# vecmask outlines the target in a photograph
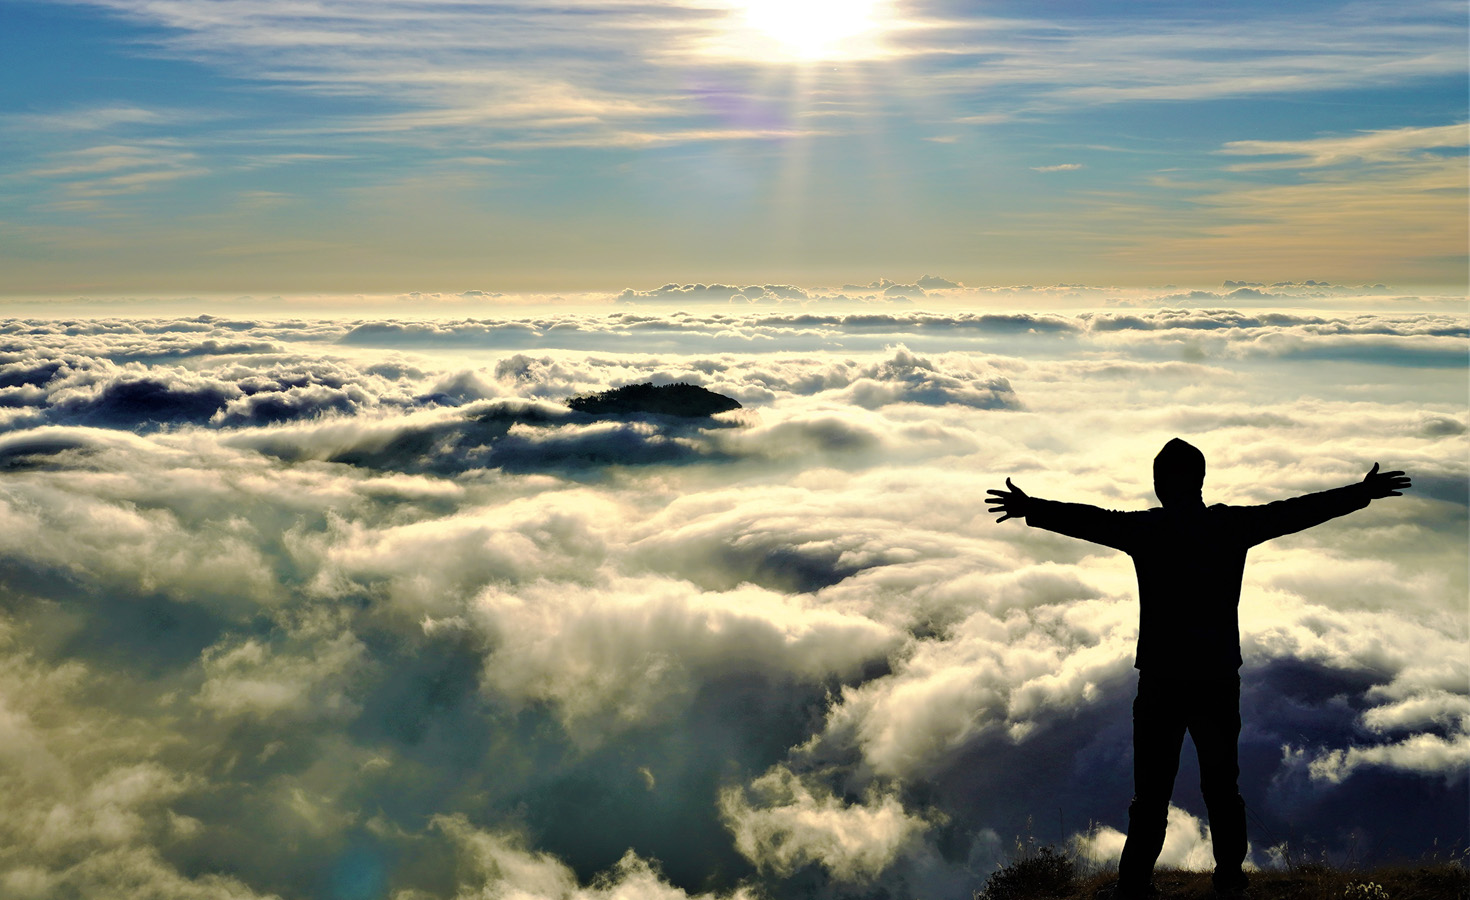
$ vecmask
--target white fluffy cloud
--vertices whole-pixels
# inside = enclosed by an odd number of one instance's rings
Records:
[[[528,849],[522,839],[513,833],[499,833],[476,829],[463,815],[437,817],[432,824],[456,844],[461,862],[471,873],[455,894],[456,900],[715,900],[716,896],[736,900],[751,900],[755,895],[746,889],[737,889],[727,894],[691,893],[668,884],[653,865],[630,850],[606,873],[589,885],[583,885],[569,867],[555,857]]]
[[[807,863],[821,864],[837,880],[847,882],[871,881],[893,862],[928,826],[921,818],[908,814],[896,796],[873,791],[861,802],[848,804],[820,785],[808,785],[789,770],[779,766],[751,782],[748,790],[757,798],[753,804],[741,788],[729,788],[721,794],[721,811],[741,853],[761,868],[788,875]]]
[[[1424,774],[1443,775],[1449,780],[1462,781],[1470,764],[1470,734],[1461,733],[1448,738],[1433,734],[1418,734],[1395,743],[1332,749],[1324,752],[1309,762],[1310,775],[1315,778],[1337,783],[1360,767],[1377,766]]]
[[[1210,871],[1214,866],[1212,837],[1209,826],[1184,810],[1170,803],[1168,810],[1165,837],[1158,861],[1159,866],[1198,871]],[[1114,828],[1103,826],[1073,837],[1072,845],[1079,857],[1097,865],[1115,865],[1121,857],[1126,835]]]
[[[497,646],[485,672],[487,686],[500,696],[553,701],[573,729],[581,718],[594,717],[600,730],[676,709],[671,700],[722,674],[752,671],[815,681],[858,675],[864,663],[881,660],[900,643],[897,633],[862,616],[816,607],[812,603],[745,584],[729,592],[701,591],[686,582],[647,577],[581,586],[539,581],[515,591],[491,588],[475,599],[471,616],[494,636]]]

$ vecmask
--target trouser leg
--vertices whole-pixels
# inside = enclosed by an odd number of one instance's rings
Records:
[[[1129,809],[1128,832],[1119,867],[1119,885],[1123,891],[1138,891],[1149,883],[1155,863],[1162,848],[1167,824],[1167,811],[1177,770],[1186,723],[1178,704],[1164,684],[1151,682],[1141,675],[1133,710],[1135,795]]]
[[[1237,677],[1209,687],[1190,726],[1199,758],[1202,791],[1209,816],[1216,867],[1214,879],[1218,889],[1232,890],[1244,887],[1246,879],[1241,868],[1247,852],[1245,805],[1238,789],[1238,743],[1241,726],[1239,707],[1239,681]]]

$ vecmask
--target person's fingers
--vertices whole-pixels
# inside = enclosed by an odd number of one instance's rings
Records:
[[[1370,478],[1377,474],[1379,470],[1379,463],[1375,462],[1372,468],[1366,477]]]
[[[1384,496],[1403,496],[1402,492],[1396,491],[1392,491]]]
[[[1008,513],[1006,515],[1002,516],[996,520],[997,524],[1005,521],[1009,519],[1014,517]]]

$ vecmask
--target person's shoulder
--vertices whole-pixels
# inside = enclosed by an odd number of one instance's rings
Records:
[[[1239,505],[1235,504],[1216,503],[1206,507],[1211,515],[1222,517],[1236,516],[1249,513],[1254,510],[1262,509],[1262,505],[1252,504]]]
[[[1249,517],[1251,510],[1258,508],[1253,506],[1218,503],[1207,506],[1207,513],[1211,520],[1222,523]]]
[[[1154,507],[1144,510],[1123,510],[1113,509],[1108,511],[1119,518],[1137,522],[1161,520],[1167,517],[1166,511],[1160,507]]]

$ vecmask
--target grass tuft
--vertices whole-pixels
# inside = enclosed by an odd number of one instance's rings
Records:
[[[1365,868],[1340,868],[1318,863],[1295,865],[1288,868],[1250,872],[1249,900],[1470,900],[1470,873],[1462,857]],[[997,870],[974,896],[976,900],[1094,900],[1102,889],[1116,881],[1116,872],[1099,871],[1088,874],[1079,873],[1078,864],[1066,853],[1052,847],[1024,848],[1018,858]],[[1154,882],[1158,900],[1211,900],[1215,897],[1210,873],[1161,868],[1155,871]]]
[[[1078,884],[1076,867],[1071,857],[1046,845],[1033,854],[1027,854],[992,874],[983,889],[976,896],[978,900],[1047,900],[1070,895]]]

